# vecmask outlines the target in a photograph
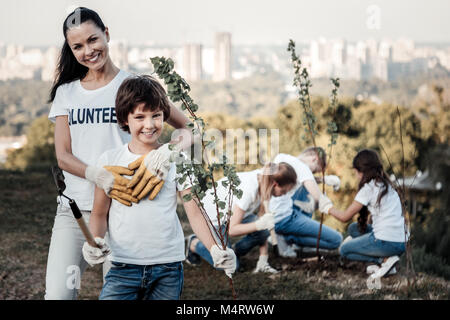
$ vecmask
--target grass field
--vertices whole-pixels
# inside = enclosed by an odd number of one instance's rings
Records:
[[[450,299],[450,282],[441,278],[418,272],[415,283],[409,287],[402,264],[397,275],[382,279],[382,287],[378,290],[371,290],[367,288],[364,264],[355,262],[340,265],[337,256],[326,257],[324,262],[319,264],[316,260],[310,261],[300,258],[270,258],[271,265],[282,271],[278,275],[252,274],[257,258],[257,251],[254,250],[241,260],[241,271],[237,272],[233,278],[238,299],[273,299],[278,300],[291,299]],[[0,171],[0,299],[43,299],[45,288],[45,273],[48,250],[56,207],[56,192],[49,169],[48,172],[37,171],[28,173]],[[223,272],[212,269],[206,262],[194,267],[184,263],[184,287],[182,298],[186,300],[215,299],[232,299],[229,283]],[[102,273],[100,265],[89,269],[83,274],[79,299],[97,299],[102,285]],[[181,218],[184,230],[189,233],[189,227],[183,215]]]

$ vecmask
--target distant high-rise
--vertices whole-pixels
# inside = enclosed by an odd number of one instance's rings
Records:
[[[215,55],[214,70],[213,81],[220,81],[227,80],[231,79],[231,33],[226,32],[216,33],[215,40]]]
[[[183,66],[184,76],[187,81],[197,81],[202,79],[202,44],[187,44],[183,46]]]
[[[112,61],[113,61],[115,65],[121,69],[127,70],[129,66],[128,65],[128,46],[126,41],[124,40],[111,40],[109,44],[109,53]]]

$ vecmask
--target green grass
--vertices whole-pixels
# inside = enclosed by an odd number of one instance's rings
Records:
[[[318,264],[316,260],[306,261],[300,258],[292,259],[270,257],[270,264],[282,271],[278,275],[251,274],[256,264],[258,252],[256,248],[241,260],[241,270],[234,275],[233,280],[238,299],[271,299],[275,300],[294,299],[450,299],[450,282],[434,275],[446,275],[448,266],[435,266],[441,262],[418,250],[419,258],[416,268],[418,272],[415,284],[408,287],[402,264],[398,275],[382,279],[382,288],[378,290],[368,290],[366,283],[365,264],[353,262],[341,266],[337,256],[327,257],[324,263]],[[56,210],[56,192],[51,175],[49,171],[18,172],[0,171],[0,233],[1,240],[0,251],[0,299],[43,299],[45,291],[45,273],[49,243]],[[194,267],[184,263],[184,286],[182,299],[232,299],[228,278],[220,271],[216,271],[204,261],[198,266]],[[83,276],[79,299],[97,299],[102,285],[102,272],[100,266],[87,269]],[[190,228],[180,208],[180,219],[186,233],[190,232]]]

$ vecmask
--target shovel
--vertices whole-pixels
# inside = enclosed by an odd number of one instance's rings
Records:
[[[75,201],[63,194],[66,188],[64,181],[65,178],[62,171],[57,165],[52,167],[52,173],[57,189],[59,196],[64,197],[69,200],[69,204],[71,208],[73,214],[86,240],[90,246],[94,247],[98,247],[98,246],[93,237],[83,218],[81,213]]]

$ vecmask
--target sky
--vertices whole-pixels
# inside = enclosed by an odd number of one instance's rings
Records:
[[[189,42],[213,45],[215,32],[227,31],[232,33],[232,43],[238,45],[284,45],[291,39],[300,42],[320,38],[341,38],[351,41],[388,38],[392,39],[409,38],[418,42],[450,42],[450,0],[295,0],[116,0],[88,0],[84,1],[64,0],[0,0],[0,42],[20,44],[27,46],[38,46],[59,45],[63,43],[62,25],[70,7],[84,6],[97,11],[104,22],[108,26],[112,39],[125,40],[130,44],[157,43],[155,44],[178,45]]]

